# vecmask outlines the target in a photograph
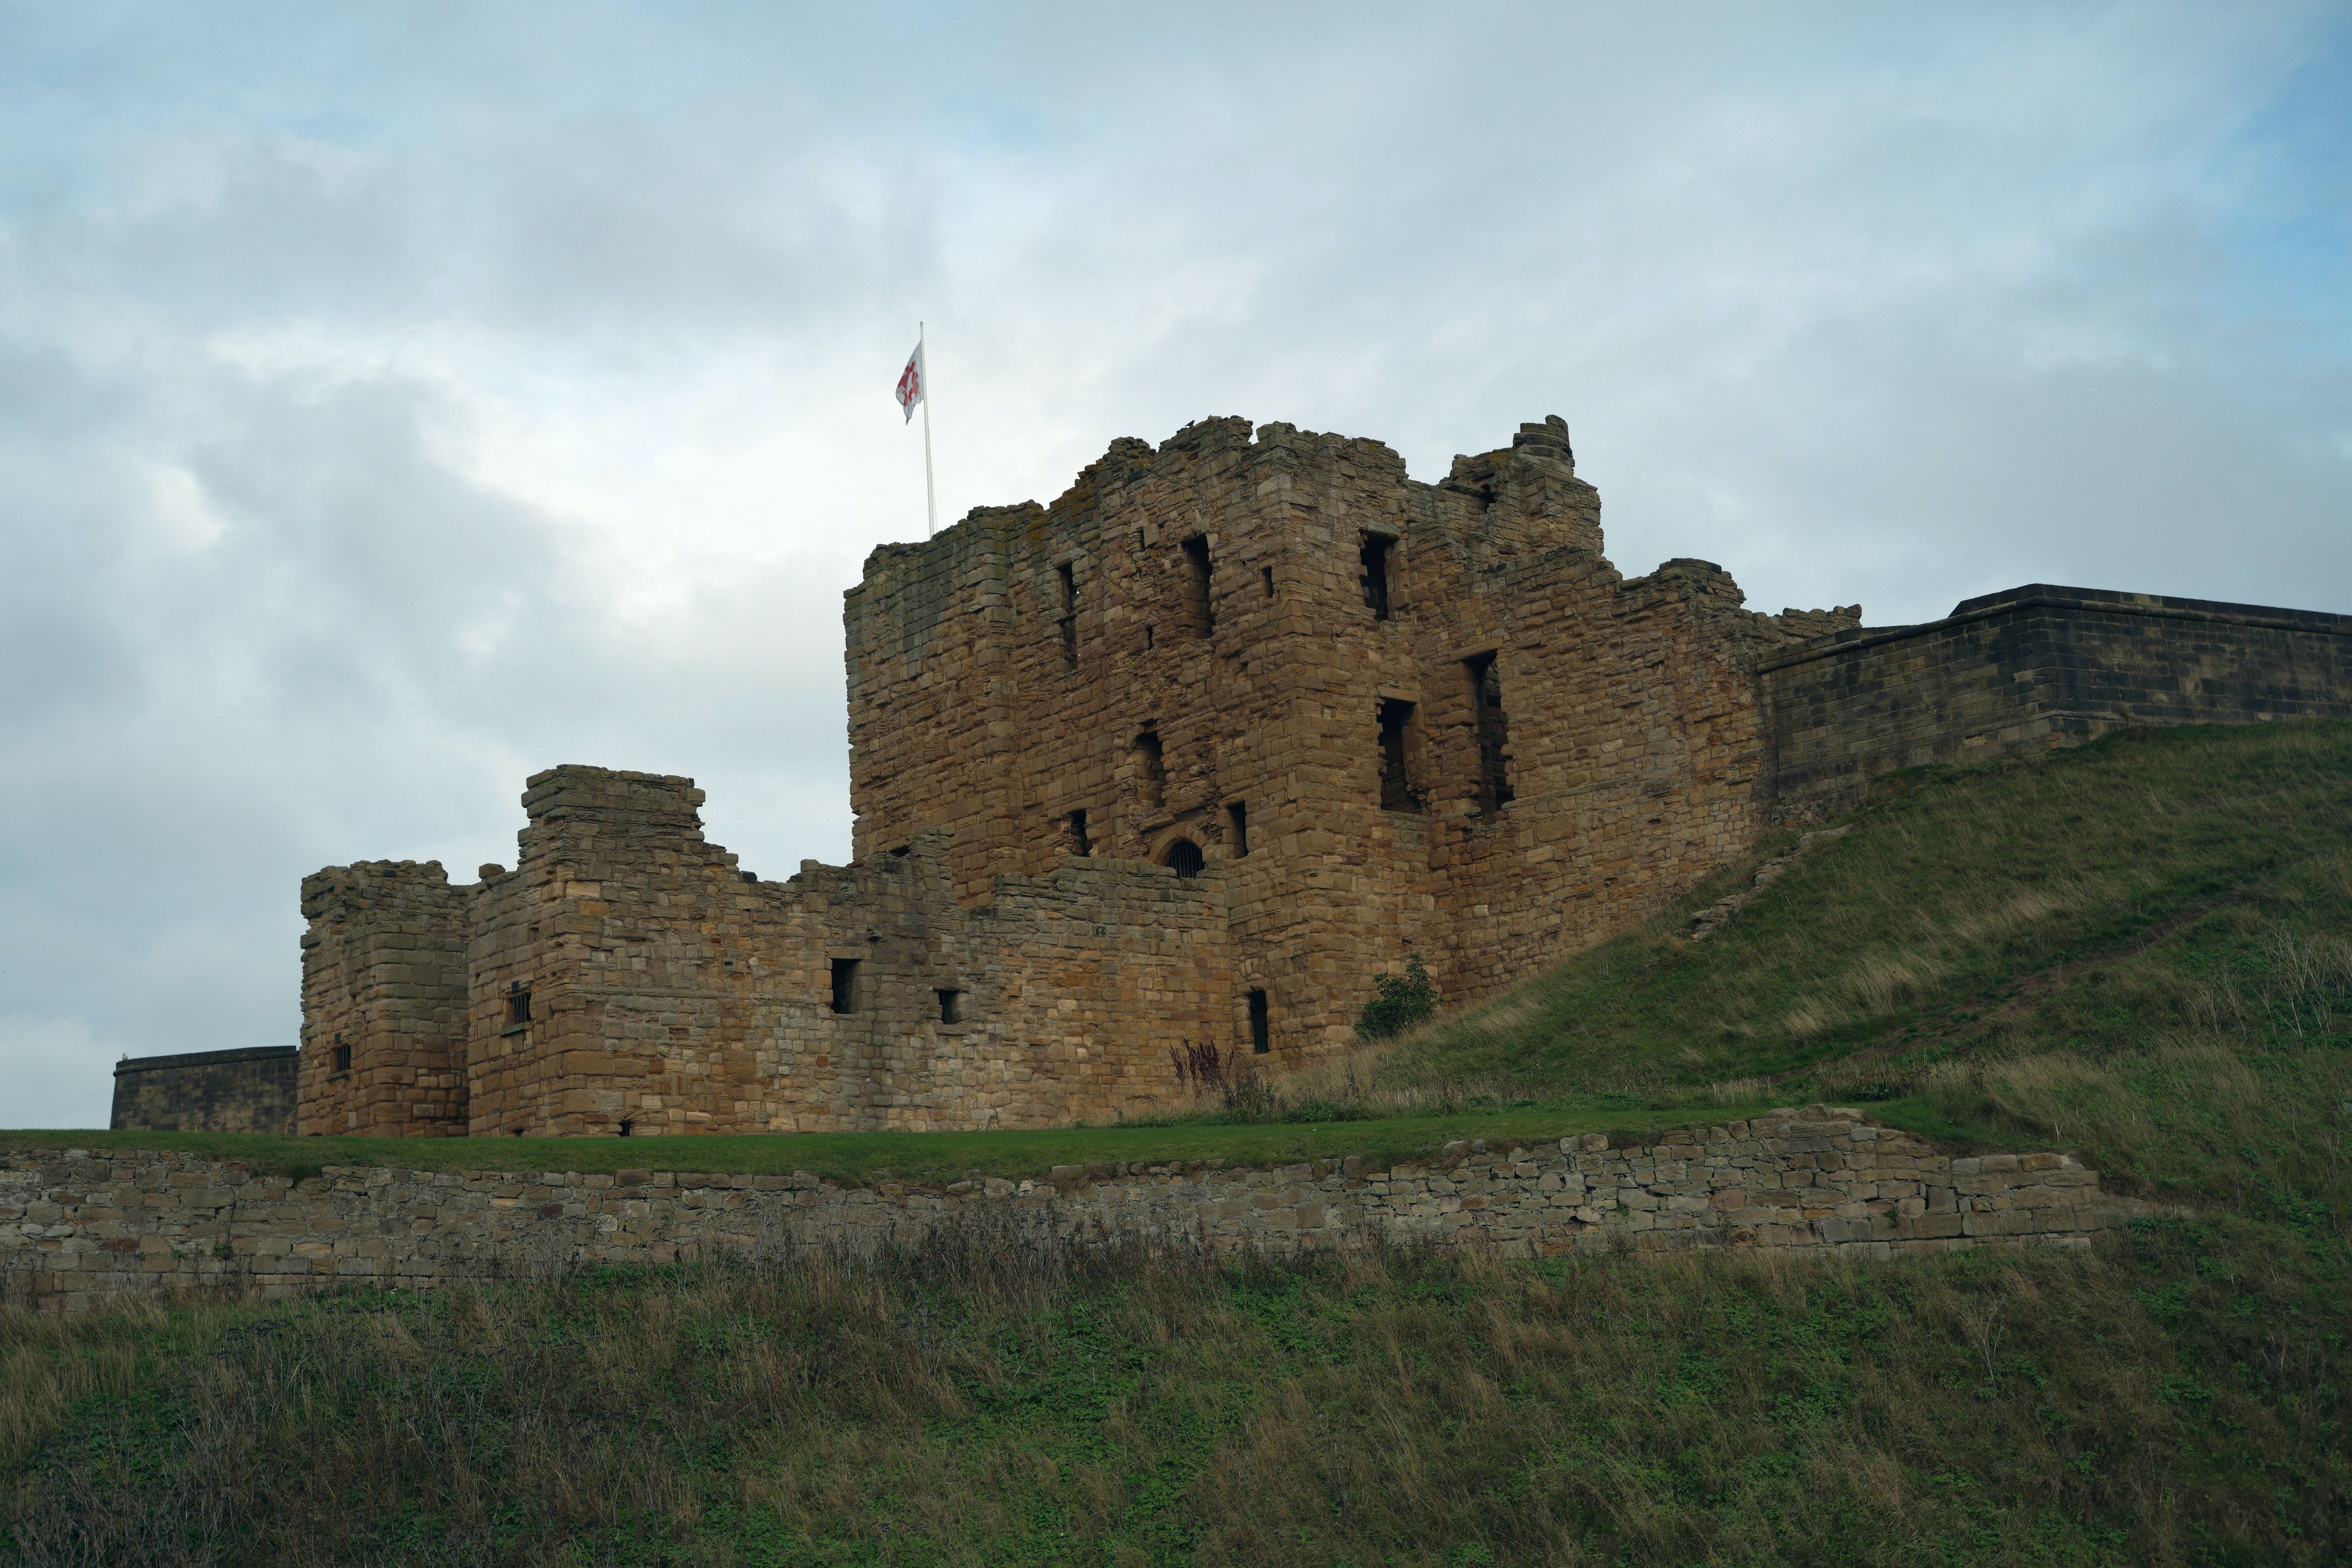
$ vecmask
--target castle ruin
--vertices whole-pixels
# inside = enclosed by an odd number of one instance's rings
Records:
[[[1885,768],[2074,742],[2122,725],[2352,714],[2352,618],[2039,585],[1971,601],[1927,626],[1864,630],[1858,607],[1757,615],[1721,568],[1687,559],[1626,579],[1602,556],[1599,494],[1576,476],[1566,425],[1551,418],[1424,485],[1382,444],[1223,417],[1192,424],[1160,447],[1120,439],[1053,504],[979,510],[928,542],[876,549],[845,605],[855,859],[763,880],[702,836],[691,780],[565,765],[529,780],[518,863],[453,886],[437,862],[355,862],[304,879],[301,1131],[471,1136],[1024,1127],[1162,1110],[1181,1096],[1179,1064],[1203,1045],[1290,1069],[1345,1050],[1373,978],[1422,953],[1449,1004],[1480,1001],[1654,912],[1707,873],[1748,855],[1771,826],[1835,811]]]

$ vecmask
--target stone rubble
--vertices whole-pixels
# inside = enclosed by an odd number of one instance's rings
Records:
[[[1849,833],[1851,826],[1804,832],[1790,848],[1761,866],[1748,889],[1718,900],[1694,919],[1685,935],[1690,942],[1703,941],[1729,921],[1734,914],[1781,878],[1798,868],[1803,859],[1815,849]]]

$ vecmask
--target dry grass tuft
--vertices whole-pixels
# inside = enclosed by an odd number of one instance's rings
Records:
[[[60,1321],[0,1315],[0,1352],[59,1371],[0,1384],[0,1418],[16,1445],[0,1472],[1,1560],[26,1563],[1315,1563],[1948,1562],[2335,1561],[2352,1543],[2340,1500],[2352,1477],[2335,1435],[2352,1410],[2352,1372],[2318,1266],[2246,1227],[2150,1224],[2100,1256],[1958,1254],[1876,1267],[1770,1254],[1515,1263],[1395,1251],[1222,1261],[1180,1245],[1068,1255],[1005,1223],[979,1223],[916,1253],[586,1274],[546,1283],[239,1308],[161,1308]]]

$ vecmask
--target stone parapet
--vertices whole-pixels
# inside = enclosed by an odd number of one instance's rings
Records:
[[[288,1135],[296,1131],[298,1050],[292,1047],[240,1048],[123,1059],[115,1068],[110,1130],[248,1132]]]
[[[1756,667],[1772,761],[1769,789],[1777,820],[1820,818],[1851,805],[1874,776],[1903,766],[1977,762],[1997,755],[2075,744],[2126,726],[2263,721],[2352,716],[2352,616],[2038,584],[1962,601],[1947,618],[1906,627],[1843,629],[1764,655]]]
[[[1725,1247],[1804,1249],[1869,1258],[1982,1246],[2084,1247],[2135,1209],[2070,1155],[2040,1152],[1955,1158],[1852,1110],[1813,1108],[1667,1133],[1643,1143],[1596,1133],[1509,1148],[1466,1141],[1427,1161],[1370,1170],[1359,1156],[1245,1169],[1213,1162],[1061,1166],[1035,1179],[980,1178],[937,1188],[894,1182],[848,1188],[807,1173],[418,1172],[341,1166],[299,1183],[214,1160],[141,1152],[17,1152],[0,1158],[0,1282],[10,1299],[59,1310],[88,1308],[123,1292],[180,1286],[279,1297],[347,1284],[415,1287],[731,1254],[772,1258],[812,1247],[865,1254],[885,1245],[911,1245],[974,1207],[996,1205],[1075,1246],[1129,1237],[1197,1237],[1220,1249],[1365,1245],[1376,1239],[1481,1247],[1509,1258],[1600,1251],[1645,1254]]]

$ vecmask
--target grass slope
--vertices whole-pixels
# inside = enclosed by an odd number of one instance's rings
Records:
[[[1722,878],[1658,921],[1581,956],[1495,1004],[1428,1028],[1391,1055],[1382,1072],[1392,1094],[1607,1095],[1659,1106],[1763,1100],[1867,1103],[1876,1115],[1934,1135],[2079,1148],[2095,1167],[2147,1192],[2256,1209],[2292,1224],[2347,1212],[2352,1054],[2352,722],[2129,731],[2078,751],[1965,770],[1926,770],[1885,782],[1848,821],[1854,830],[1815,852],[1705,943],[1681,940],[1690,915],[1745,877]]]

